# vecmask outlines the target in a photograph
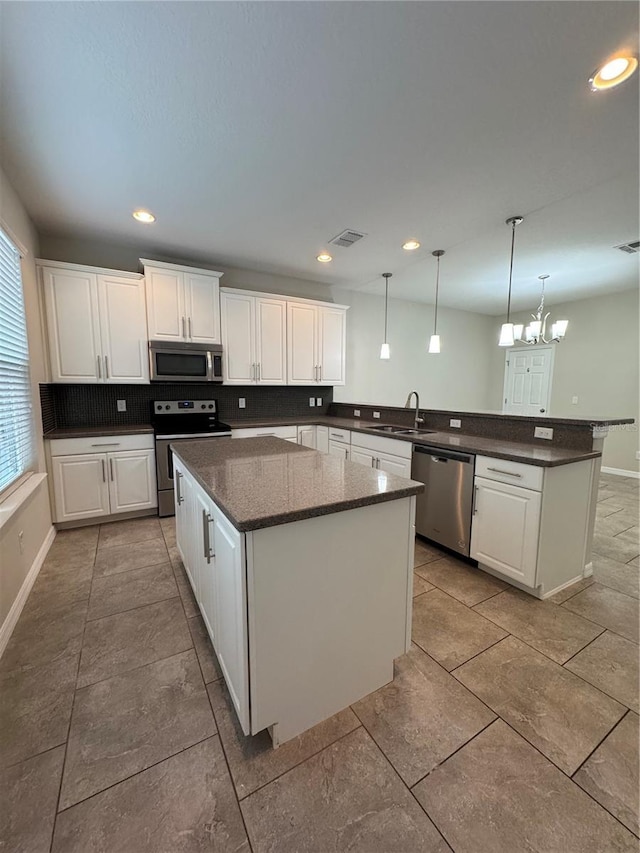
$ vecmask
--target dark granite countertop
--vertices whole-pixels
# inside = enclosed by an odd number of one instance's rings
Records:
[[[456,433],[434,432],[420,436],[411,436],[385,433],[372,428],[373,424],[368,421],[327,416],[307,417],[278,418],[225,421],[233,428],[315,424],[338,428],[424,445],[451,449],[544,467],[553,467],[598,457],[602,454],[596,451],[582,451],[574,449],[515,442]]]
[[[415,495],[424,489],[422,484],[272,437],[238,440],[218,438],[172,443],[171,448],[205,491],[239,531],[250,531]]]
[[[148,424],[134,424],[132,425],[119,425],[92,427],[60,428],[48,431],[44,435],[44,439],[53,439],[76,438],[100,436],[120,435],[153,434],[153,428]]]
[[[556,417],[548,415],[540,416],[522,415],[507,413],[497,410],[452,410],[432,409],[421,406],[420,411],[427,414],[437,414],[460,418],[473,417],[514,420],[525,422],[543,423],[550,426],[554,424],[567,425],[601,427],[612,425],[630,424],[635,422],[634,417],[588,417],[584,416],[579,418],[563,417]],[[407,412],[407,408],[368,403],[347,403],[339,402],[339,405],[347,405],[354,408],[373,409],[382,409],[389,411]]]

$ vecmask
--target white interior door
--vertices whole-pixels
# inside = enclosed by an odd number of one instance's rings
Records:
[[[219,281],[217,277],[213,276],[184,272],[186,312],[187,316],[187,334],[190,341],[201,343],[214,343],[219,344],[221,339],[220,324]]]
[[[155,475],[155,454],[153,450],[134,450],[128,451],[112,452],[108,454],[110,502],[112,513],[124,512],[149,508],[157,506],[157,495]]]
[[[256,377],[256,358],[254,349],[255,333],[255,297],[223,292],[221,296],[222,322],[222,338],[224,354],[223,362],[224,380],[225,384],[252,384]]]
[[[276,385],[285,385],[287,380],[286,369],[286,302],[282,300],[256,298],[255,304],[256,345],[257,384]]]
[[[532,346],[526,349],[514,348],[506,352],[503,404],[504,413],[530,416],[543,416],[549,414],[555,350],[553,346],[545,347]]]
[[[289,302],[288,307],[287,339],[288,385],[311,385],[318,384],[317,329],[317,307],[313,305],[298,304]]]
[[[318,347],[319,377],[320,384],[327,385],[345,385],[346,311],[340,308],[320,307],[318,311]]]
[[[145,294],[145,283],[143,279],[133,279],[125,277],[98,276],[98,295],[100,310],[100,324],[102,347],[104,358],[104,380],[108,383],[121,383],[136,384],[149,383],[148,337],[146,317]]]
[[[50,355],[51,377],[53,382],[96,383],[103,380],[102,350],[100,336],[97,282],[96,274],[75,270],[43,268],[43,279]]]

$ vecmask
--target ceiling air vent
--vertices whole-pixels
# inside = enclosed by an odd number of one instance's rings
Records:
[[[638,241],[634,241],[613,247],[623,252],[629,254],[640,253],[640,240],[636,240]]]
[[[349,247],[367,235],[363,233],[348,229],[328,241],[333,245],[344,247]]]

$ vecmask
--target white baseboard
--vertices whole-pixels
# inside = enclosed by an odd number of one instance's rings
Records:
[[[56,535],[55,527],[51,526],[29,570],[6,618],[0,628],[0,658],[8,643],[26,602],[29,594],[42,566]]]
[[[601,467],[601,472],[604,473],[615,475],[623,477],[640,479],[640,471],[635,471],[616,468],[608,467]]]

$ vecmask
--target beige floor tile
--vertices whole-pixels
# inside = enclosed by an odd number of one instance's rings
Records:
[[[421,539],[416,538],[415,542],[414,561],[414,568],[443,557],[445,552],[434,545]]]
[[[360,728],[242,801],[241,806],[254,853],[276,853],[378,853],[445,853],[447,846],[427,816],[381,754],[369,736]]]
[[[629,563],[623,563],[593,553],[593,579],[600,584],[632,596],[640,599],[640,570],[637,564],[634,565],[633,561]]]
[[[190,746],[217,732],[194,651],[190,650],[91,685],[76,691],[60,799],[60,808],[64,809]]]
[[[128,571],[152,565],[169,562],[169,555],[163,538],[159,537],[145,541],[133,543],[129,545],[120,545],[112,547],[99,549],[97,553],[94,572],[94,577],[97,578]]]
[[[570,599],[561,606],[635,642],[639,640],[639,600],[613,589],[594,583],[589,588]]]
[[[157,517],[151,517],[112,522],[101,525],[98,544],[98,552],[107,547],[126,545],[154,539],[162,538],[162,529]]]
[[[596,519],[609,517],[614,514],[623,510],[622,506],[616,506],[613,500],[610,501],[606,500],[599,500],[596,507]]]
[[[605,536],[614,537],[618,534],[631,528],[635,522],[630,520],[627,514],[623,511],[605,517],[596,519],[595,532],[600,536]]]
[[[172,564],[175,579],[179,593],[185,612],[186,617],[189,619],[200,614],[198,606],[195,600],[191,586],[181,565],[179,566]]]
[[[637,845],[633,836],[566,776],[502,721],[497,721],[454,755],[414,788],[414,792],[456,853],[592,853],[636,853]]]
[[[417,568],[416,572],[425,579],[432,584],[468,606],[472,606],[494,595],[507,588],[507,584],[475,567],[453,557],[445,557]]]
[[[579,580],[554,594],[545,600],[554,604],[558,605],[563,603],[567,600],[588,587],[595,582],[594,578],[591,576]]]
[[[620,704],[514,637],[509,637],[458,669],[455,674],[462,683],[566,773],[572,774],[624,714],[626,709]]]
[[[89,604],[88,619],[93,620],[167,599],[179,595],[172,569],[170,563],[146,566],[146,567],[100,578],[94,579]]]
[[[610,632],[606,631],[565,665],[568,669],[637,713],[639,709],[639,646],[633,642]]]
[[[204,853],[209,850],[224,853],[251,853],[218,737],[212,737],[61,813],[57,820],[52,853],[181,853]]]
[[[205,684],[218,680],[223,675],[219,665],[218,660],[205,626],[202,616],[198,615],[188,619],[188,629],[191,635],[202,673]]]
[[[87,623],[81,656],[77,687],[81,687],[179,653],[192,647],[193,643],[180,599],[177,596],[163,601],[112,615]]]
[[[506,636],[506,632],[483,617],[440,590],[435,589],[427,594],[414,599],[413,608],[412,638],[415,643],[449,671],[453,669]]]
[[[49,853],[57,807],[58,794],[64,759],[64,747],[60,746],[3,770],[0,778],[0,849],[13,853]]]
[[[355,704],[353,710],[407,785],[412,786],[494,719],[496,715],[415,645],[409,652],[396,660],[394,670],[394,681]]]
[[[0,662],[0,672],[40,666],[71,655],[77,656],[81,648],[88,603],[86,601],[59,604],[45,609],[39,605],[33,610],[28,602],[8,643]]]
[[[413,597],[415,597],[429,591],[433,590],[435,587],[415,572],[413,574]]]
[[[600,627],[547,601],[541,601],[528,594],[512,588],[489,600],[477,605],[474,609],[490,620],[536,649],[559,663],[564,663],[603,631]]]
[[[593,552],[624,563],[634,558],[640,554],[640,545],[636,537],[632,535],[628,537],[626,532],[621,533],[616,536],[604,536],[596,532],[593,538]]]
[[[639,820],[640,807],[639,800],[640,782],[638,770],[639,760],[639,717],[630,711],[619,724],[589,758],[573,777],[576,782],[636,835],[640,833]]]
[[[354,713],[348,708],[274,749],[268,732],[264,731],[254,736],[245,736],[242,731],[224,681],[212,682],[207,687],[222,742],[227,758],[238,797],[242,799],[357,728],[360,724]]]

